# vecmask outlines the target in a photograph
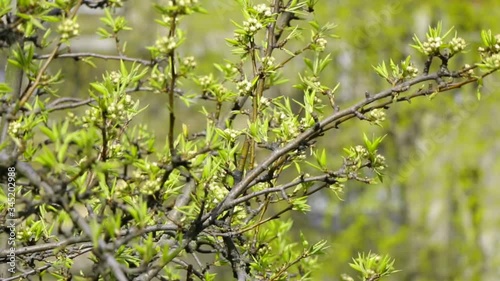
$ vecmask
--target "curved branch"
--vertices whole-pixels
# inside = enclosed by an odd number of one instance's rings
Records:
[[[443,77],[461,78],[461,72],[449,74],[438,72],[432,74],[424,75],[402,83],[391,88],[380,92],[373,96],[367,98],[346,109],[338,111],[332,114],[319,122],[314,126],[305,131],[281,148],[276,150],[263,161],[255,168],[249,172],[242,180],[235,185],[221,203],[210,212],[203,217],[204,226],[208,226],[218,217],[220,213],[226,210],[232,206],[234,200],[246,191],[252,182],[278,159],[287,153],[294,150],[302,144],[318,136],[318,133],[323,132],[327,126],[340,120],[344,122],[356,116],[356,112],[377,101],[390,97],[394,97],[394,93],[401,93],[406,91],[412,86],[428,81],[438,81]],[[445,85],[438,88],[442,92],[461,87],[471,83],[476,82],[478,78],[473,77],[461,82]],[[497,71],[496,69],[481,75],[481,79]],[[426,94],[422,92],[413,96],[412,98]]]
[[[157,62],[153,61],[150,61],[142,59],[129,57],[125,56],[109,55],[104,55],[95,53],[87,52],[80,52],[78,53],[71,53],[59,54],[55,55],[54,59],[57,58],[71,58],[76,60],[80,60],[84,58],[96,58],[106,60],[110,60],[123,61],[139,63],[146,66],[152,66]],[[51,58],[50,55],[39,55],[34,57],[36,59],[40,59],[42,60]]]

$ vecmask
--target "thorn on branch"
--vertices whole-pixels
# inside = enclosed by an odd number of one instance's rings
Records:
[[[278,42],[282,35],[285,29],[290,26],[291,21],[299,19],[294,13],[290,12],[283,12],[280,17],[277,24],[274,42]]]
[[[278,143],[274,142],[272,143],[257,143],[257,145],[259,148],[263,148],[268,150],[273,151],[277,150],[279,147]]]
[[[368,118],[363,115],[363,114],[356,110],[354,110],[353,113],[361,120],[368,120]]]
[[[406,91],[411,87],[408,85],[401,85],[401,86],[394,88],[391,90],[393,95],[398,95],[398,94]]]
[[[281,189],[281,194],[283,199],[284,199],[288,202],[290,202],[290,199],[286,193],[284,189]]]

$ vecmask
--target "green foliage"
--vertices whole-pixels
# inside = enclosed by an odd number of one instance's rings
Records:
[[[439,22],[436,27],[429,27],[427,34],[426,32],[426,36],[427,42],[422,43],[418,37],[418,36],[414,35],[413,40],[418,45],[410,45],[422,53],[426,55],[435,55],[439,53],[443,49],[453,44],[443,44],[443,40],[449,35],[453,28],[451,28],[444,34],[442,34],[442,24],[443,23]],[[454,51],[454,48],[451,49]]]
[[[358,257],[353,259],[353,263],[350,264],[350,266],[361,274],[360,280],[365,281],[372,281],[380,279],[382,277],[398,272],[398,271],[393,268],[394,260],[387,256],[382,257],[376,254],[369,253],[367,254],[358,254]],[[353,280],[352,278],[346,275],[342,275],[344,280]]]
[[[392,58],[390,61],[391,75],[388,71],[385,62],[382,62],[382,64],[377,66],[373,66],[377,74],[382,77],[393,86],[401,83],[409,79],[414,78],[418,75],[418,69],[414,67],[410,60],[410,55],[405,60],[401,62],[401,68],[392,61]]]

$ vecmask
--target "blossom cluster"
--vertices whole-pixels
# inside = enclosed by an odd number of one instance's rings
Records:
[[[126,122],[131,118],[131,114],[130,109],[133,109],[134,103],[130,95],[126,95],[121,99],[111,103],[104,109],[107,118],[114,120],[117,122]],[[89,124],[96,124],[101,122],[102,114],[102,109],[98,107],[92,107],[91,109],[87,109],[84,113],[84,116],[80,118],[76,117],[73,113],[69,112],[69,118],[76,122],[82,122],[82,127],[86,128],[89,127]]]
[[[385,157],[379,154],[377,154],[374,159],[373,163],[372,164],[373,167],[378,170],[384,170],[387,165],[386,166],[386,161]]]
[[[204,89],[208,88],[213,82],[213,77],[210,75],[206,75],[199,78],[199,82],[200,86]]]
[[[226,172],[222,170],[220,170],[214,174],[211,179],[208,185],[209,195],[211,198],[211,203],[216,204],[220,202],[224,199],[228,192],[228,191],[224,186],[222,182],[226,176]]]
[[[472,76],[474,73],[474,69],[468,64],[464,64],[463,68],[461,69],[463,70],[468,69],[467,71],[462,73],[463,76]]]
[[[246,21],[243,22],[244,31],[248,33],[246,34],[253,35],[259,30],[263,27],[262,22],[261,24],[257,18],[251,18]]]
[[[196,65],[197,65],[195,60],[193,56],[187,56],[189,57],[185,57],[182,62],[184,66],[188,68],[188,69],[192,69],[196,67]]]
[[[437,52],[443,43],[441,37],[431,37],[427,39],[429,40],[428,41],[423,43],[423,49],[425,54],[428,55],[432,54]]]
[[[380,109],[373,109],[369,114],[369,119],[377,123],[385,121],[386,117],[384,110]]]
[[[464,50],[466,46],[466,43],[464,39],[460,37],[454,37],[450,42],[450,47],[453,52],[456,53]]]
[[[249,81],[245,79],[237,83],[237,89],[239,94],[243,96],[247,94],[251,91],[252,87],[252,83]]]
[[[413,65],[409,65],[406,69],[406,76],[408,76],[412,78],[416,77],[418,74],[418,70],[419,72],[418,68],[414,67]]]
[[[63,40],[67,40],[78,35],[79,33],[79,27],[80,27],[78,23],[71,19],[66,19],[58,26],[57,30],[61,35],[61,39]]]
[[[239,136],[243,133],[240,131],[229,128],[226,128],[224,131],[224,133],[227,139],[228,139],[232,142],[234,142],[238,136]]]
[[[168,26],[172,23],[174,18],[167,15],[163,15],[162,17],[162,21],[160,22],[159,23],[164,26]],[[179,19],[178,17],[175,17],[175,21],[176,23],[180,20]]]
[[[387,167],[385,157],[379,154],[370,155],[369,151],[363,146],[358,145],[347,150],[348,156],[346,159],[347,167],[347,172],[352,173],[356,173],[359,169],[363,163],[361,162],[364,160],[370,161],[370,166],[374,169],[380,171]]]
[[[153,80],[157,82],[161,85],[163,85],[164,84],[166,80],[166,76],[163,72],[157,71],[153,71],[151,75],[151,80]]]
[[[275,110],[273,114],[274,127],[273,132],[275,132],[278,137],[280,141],[288,141],[298,136],[301,132],[301,128],[299,123],[297,119],[293,117],[282,111]]]
[[[245,44],[249,42],[250,38],[256,34],[260,30],[265,26],[269,24],[272,20],[272,16],[273,14],[270,7],[264,4],[254,5],[252,10],[251,8],[249,18],[245,21],[243,23],[242,29],[238,30],[234,33],[234,37],[236,41],[240,44]]]
[[[155,46],[159,52],[163,54],[167,54],[169,53],[176,48],[177,44],[177,42],[176,38],[172,37],[165,36],[156,40],[155,45]]]
[[[315,41],[315,50],[321,52],[325,50],[327,44],[327,40],[326,39],[322,37],[318,37]]]
[[[120,80],[122,76],[120,73],[121,72],[113,71],[109,74],[109,77],[110,81],[114,83],[115,84],[119,84],[120,82]]]
[[[489,65],[490,65],[495,68],[499,68],[500,66],[500,54],[496,53],[498,54],[494,54],[487,58],[486,58],[485,62]]]
[[[262,63],[265,68],[269,68],[272,67],[275,61],[275,58],[273,57],[267,57],[267,56],[262,59]]]
[[[484,58],[484,56],[488,56],[492,54],[500,53],[500,34],[498,34],[494,36],[494,40],[495,42],[488,47],[479,47],[478,50],[481,54]]]
[[[253,6],[254,10],[261,16],[266,17],[270,17],[272,16],[272,12],[270,7],[265,4],[261,4]]]
[[[8,133],[11,135],[16,137],[20,137],[20,133],[23,131],[21,130],[22,126],[21,123],[18,121],[12,121],[14,122],[9,123],[8,129]]]

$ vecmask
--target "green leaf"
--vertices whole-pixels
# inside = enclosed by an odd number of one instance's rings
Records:
[[[301,212],[304,213],[308,212],[312,209],[311,208],[307,203],[308,196],[302,196],[304,197],[300,197],[292,199],[291,198],[292,210],[296,210]]]
[[[376,72],[378,75],[386,79],[387,81],[389,78],[389,76],[387,68],[385,63],[383,60],[382,64],[380,64],[377,66],[372,66],[372,67]]]
[[[45,28],[39,20],[33,17],[30,20],[31,23],[39,29],[41,30],[45,30]]]
[[[363,137],[365,145],[369,153],[371,154],[375,153],[379,145],[383,140],[386,136],[385,134],[384,136],[374,139],[376,140],[370,141],[366,135],[367,134],[363,134]]]
[[[11,88],[5,83],[0,83],[0,93],[7,93],[12,92],[12,88]]]
[[[33,160],[36,162],[37,162],[46,167],[52,168],[53,167],[57,164],[57,160],[52,150],[50,150],[47,146],[43,146],[42,151],[43,151],[38,157]]]
[[[477,85],[478,83],[476,91],[477,100],[479,101],[481,98],[481,90],[483,86],[483,78],[481,77],[480,76],[477,80]]]
[[[325,68],[332,60],[331,57],[330,59],[331,54],[328,54],[325,58],[320,61],[319,72],[322,72]]]
[[[322,169],[326,169],[327,163],[327,158],[326,151],[327,150],[323,149],[319,157],[317,157],[317,158],[318,163]]]
[[[100,93],[106,96],[109,94],[109,93],[106,87],[102,84],[97,82],[92,82],[94,83],[90,83],[90,86]]]
[[[319,24],[315,21],[309,21],[309,24],[317,31],[321,30],[320,29],[320,28]]]
[[[93,67],[93,68],[97,68],[96,64],[93,62],[91,57],[86,57],[88,58],[82,58],[81,61]]]
[[[120,60],[120,69],[121,75],[126,77],[127,75],[128,77],[129,73],[123,60]]]
[[[316,243],[311,247],[311,251],[310,254],[312,255],[323,254],[326,249],[328,248],[326,240],[322,240]]]
[[[4,5],[0,11],[0,17],[2,17],[11,11],[11,7],[10,4],[6,4],[5,7]]]
[[[40,126],[39,128],[43,134],[45,134],[52,142],[56,142],[57,138],[56,134],[49,128],[45,126]]]
[[[313,65],[312,61],[308,58],[304,58],[304,61],[309,70],[313,71]]]

